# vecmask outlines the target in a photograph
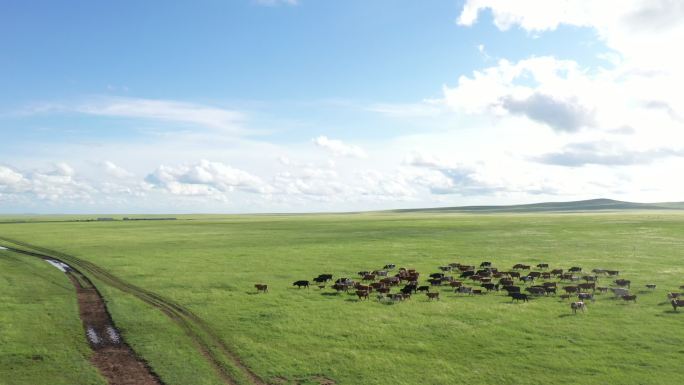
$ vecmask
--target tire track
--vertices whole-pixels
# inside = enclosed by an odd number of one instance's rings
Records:
[[[267,385],[264,381],[242,362],[235,352],[227,346],[213,329],[205,321],[188,309],[174,301],[160,295],[127,282],[115,276],[106,270],[88,261],[83,260],[77,257],[24,242],[3,237],[0,239],[36,251],[30,251],[6,247],[13,251],[42,258],[51,258],[68,264],[73,267],[77,267],[81,272],[85,272],[104,283],[132,295],[159,310],[182,329],[193,342],[202,355],[209,363],[223,382],[229,385],[237,385],[246,382],[253,385]]]

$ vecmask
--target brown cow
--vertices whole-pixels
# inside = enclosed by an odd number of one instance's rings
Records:
[[[365,274],[362,280],[365,281],[374,281],[376,279],[376,275],[374,274]]]
[[[590,290],[588,289],[595,290],[596,288],[596,287],[595,283],[583,283],[577,285],[580,289],[585,290]]]
[[[255,284],[254,286],[257,290],[257,292],[261,292],[266,293],[268,292],[268,285],[264,284]]]
[[[564,289],[566,293],[570,294],[571,293],[575,293],[579,292],[579,290],[578,286],[564,286],[563,289]]]
[[[651,289],[649,290],[653,290],[656,289],[657,285],[655,284],[646,284],[646,288]]]
[[[684,307],[684,300],[671,299],[671,303],[673,307],[674,311],[678,311],[677,308],[680,307]]]
[[[558,276],[562,275],[564,271],[562,270],[564,269],[555,269],[551,270],[550,274]]]
[[[607,293],[609,288],[607,287],[596,287],[596,290],[600,293]]]
[[[428,300],[432,300],[435,299],[439,300],[439,292],[435,292],[431,293],[429,292],[427,293],[426,293]]]
[[[453,281],[449,283],[452,288],[457,288],[461,286],[462,286],[462,282],[460,281]]]
[[[369,297],[369,292],[365,290],[356,290],[356,295],[358,296],[359,300],[368,299]]]
[[[630,280],[622,279],[617,279],[619,280],[615,280],[614,282],[617,286],[630,288],[631,281]]]
[[[636,300],[637,296],[635,295],[623,295],[622,298],[623,300],[628,301],[634,301],[636,304]]]

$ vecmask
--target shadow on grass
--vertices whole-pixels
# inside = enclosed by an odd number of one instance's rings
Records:
[[[577,316],[579,314],[570,313],[566,313],[568,314],[562,314],[558,316],[558,318],[562,318],[571,317]]]
[[[321,295],[324,296],[331,296],[335,297],[340,296],[340,293],[336,292],[322,292]]]

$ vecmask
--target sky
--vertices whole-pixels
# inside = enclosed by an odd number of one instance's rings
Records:
[[[71,1],[3,0],[0,23],[0,213],[236,213],[353,211],[444,206],[508,204],[604,198],[643,202],[684,201],[684,97],[684,54],[684,2],[677,0],[428,0],[328,0]]]

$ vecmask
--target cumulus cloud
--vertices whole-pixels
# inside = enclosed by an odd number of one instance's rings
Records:
[[[343,157],[362,158],[366,158],[367,156],[365,152],[361,147],[353,145],[349,145],[340,140],[330,139],[326,136],[320,136],[312,140],[318,146],[332,153],[333,155]]]
[[[120,179],[128,178],[133,176],[133,174],[125,169],[121,167],[110,161],[105,161],[101,163],[106,174],[113,177]]]
[[[427,171],[415,175],[412,180],[416,184],[426,188],[433,194],[444,195],[448,194],[469,195],[489,195],[503,189],[483,179],[474,168],[466,165],[418,152],[408,155],[404,162],[407,165],[419,168],[427,169]]]
[[[516,99],[509,95],[504,97],[501,104],[505,109],[514,114],[518,114],[526,116],[531,119],[547,125],[558,131],[573,132],[577,131],[582,128],[591,126],[595,124],[593,111],[581,105],[576,98],[568,100],[563,100],[537,92],[523,99]]]
[[[625,166],[651,163],[659,159],[670,157],[680,157],[684,156],[684,149],[657,148],[644,150],[639,150],[629,149],[612,142],[600,141],[602,142],[588,142],[572,143],[567,145],[561,150],[557,152],[547,153],[533,159],[538,162],[547,164],[571,167],[578,167],[588,165]]]
[[[174,166],[161,165],[146,177],[145,181],[156,187],[176,195],[224,196],[228,193],[235,191],[258,193],[268,192],[269,186],[259,178],[245,171],[237,169],[223,163],[202,160],[196,163]]]

